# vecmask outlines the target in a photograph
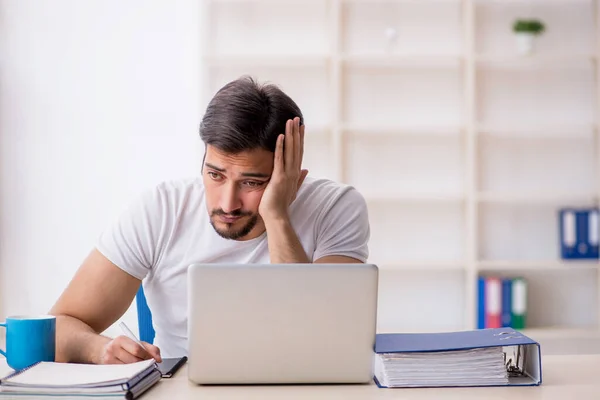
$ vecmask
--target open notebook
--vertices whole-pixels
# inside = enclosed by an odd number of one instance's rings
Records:
[[[42,362],[22,371],[16,372],[0,380],[0,396],[17,394],[59,396],[92,396],[96,398],[116,398],[135,399],[160,380],[161,375],[155,361],[151,359],[131,364],[107,365],[79,364],[64,363]]]

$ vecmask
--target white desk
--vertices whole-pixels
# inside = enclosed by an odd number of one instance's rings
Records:
[[[584,355],[564,356],[542,356],[543,384],[538,387],[452,388],[382,389],[374,385],[305,385],[243,386],[200,386],[192,384],[187,378],[187,370],[184,366],[172,379],[164,379],[142,396],[141,400],[226,399],[249,399],[274,400],[289,399],[326,400],[415,399],[499,399],[505,400],[572,399],[600,399],[600,355]]]
[[[543,384],[537,387],[450,388],[380,389],[373,384],[355,385],[309,385],[213,386],[200,386],[192,384],[187,378],[187,369],[185,365],[172,379],[163,379],[141,397],[142,400],[227,399],[253,399],[278,400],[283,399],[330,400],[421,399],[446,399],[551,400],[592,399],[600,398],[600,355],[550,356],[542,357]],[[5,360],[1,358],[0,367],[4,366]]]

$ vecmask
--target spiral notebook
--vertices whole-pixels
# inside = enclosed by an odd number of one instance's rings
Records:
[[[159,381],[162,375],[153,359],[130,364],[99,365],[45,362],[38,363],[29,368],[14,373],[0,380],[0,398],[4,395],[20,395],[66,397],[92,396],[96,398],[122,398],[130,400],[138,397]]]

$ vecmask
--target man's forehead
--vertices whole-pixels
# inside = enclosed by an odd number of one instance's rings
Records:
[[[235,172],[239,173],[252,172],[257,172],[270,173],[273,168],[273,153],[262,149],[254,149],[236,153],[228,153],[209,146],[206,151],[205,162],[206,166],[226,172]]]

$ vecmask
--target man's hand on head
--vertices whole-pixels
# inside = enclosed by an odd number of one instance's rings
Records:
[[[301,168],[304,146],[304,125],[300,126],[300,119],[297,117],[292,120],[287,120],[285,135],[279,135],[276,146],[274,157],[274,166],[271,178],[263,194],[259,207],[259,212],[265,223],[269,220],[286,219],[289,217],[288,210],[289,206],[295,199],[298,191],[309,171]]]

